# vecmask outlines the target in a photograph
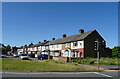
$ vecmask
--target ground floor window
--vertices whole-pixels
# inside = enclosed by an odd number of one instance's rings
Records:
[[[55,56],[59,56],[59,52],[51,52],[50,55]]]
[[[63,53],[62,51],[62,56],[67,57],[69,56],[69,51],[64,51]]]
[[[80,57],[78,56],[78,52],[71,52],[72,54],[71,53],[72,56],[70,57],[76,58]]]

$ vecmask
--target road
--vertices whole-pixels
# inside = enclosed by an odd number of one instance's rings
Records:
[[[20,57],[7,57],[9,58],[21,60]],[[29,60],[36,61],[40,61],[36,58],[29,58]]]
[[[119,79],[118,76],[118,71],[105,71],[103,72],[32,72],[26,73],[28,72],[24,73],[26,72],[2,72],[2,77],[30,77],[28,78],[33,77],[73,77],[75,78],[80,77],[78,78],[83,77],[93,77],[100,78],[104,77],[106,79],[106,78],[109,79]]]

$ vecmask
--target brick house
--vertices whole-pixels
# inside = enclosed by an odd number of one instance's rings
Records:
[[[80,29],[78,34],[70,36],[68,36],[65,34],[62,35],[62,38],[56,39],[54,38],[50,41],[46,41],[45,39],[42,43],[40,42],[37,44],[29,44],[26,48],[24,45],[23,51],[25,50],[29,52],[27,53],[31,53],[33,52],[39,54],[48,54],[48,50],[50,50],[50,55],[54,56],[55,57],[59,57],[74,58],[78,58],[93,57],[97,57],[97,52],[95,50],[94,45],[96,40],[99,40],[99,42],[105,41],[99,33],[95,30],[90,31],[86,32],[85,33],[83,29]],[[100,55],[100,57],[111,57],[112,55],[112,53],[110,49],[108,49],[104,46],[106,48],[103,48],[99,49]]]
[[[84,32],[84,31],[82,28],[80,31],[79,29],[79,34],[74,35],[70,36],[67,37],[65,33],[64,35],[63,33],[62,38],[58,39],[55,40],[50,43],[50,50],[53,51],[55,52],[53,53],[60,53],[57,55],[64,57],[74,58],[78,58],[93,57],[97,57],[97,54],[95,50],[94,49],[94,43],[97,38],[100,42],[105,41],[96,30],[88,31],[89,32]],[[110,57],[107,55],[111,55],[111,53],[109,53],[109,54],[105,52],[107,50],[105,49],[101,49],[99,50],[100,52],[100,56],[102,57],[106,57],[106,56]]]

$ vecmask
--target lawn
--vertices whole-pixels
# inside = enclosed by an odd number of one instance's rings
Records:
[[[40,71],[101,71],[103,70],[99,70],[95,68],[82,67],[77,64],[68,63],[64,63],[51,60],[50,61],[46,60],[41,61],[37,61],[23,60],[19,60],[7,58],[3,58],[2,61],[2,70],[5,71],[35,71],[39,72]]]
[[[105,57],[102,57],[100,58],[100,65],[117,65],[118,66],[119,65],[119,59],[118,58],[105,58]],[[75,63],[76,62],[77,63],[77,62],[80,62],[81,64],[89,64],[89,65],[91,64],[91,65],[96,65],[97,63],[95,63],[95,62],[97,62],[97,58],[84,58],[84,59],[74,59],[71,62],[74,62]],[[94,62],[94,63],[93,63]]]

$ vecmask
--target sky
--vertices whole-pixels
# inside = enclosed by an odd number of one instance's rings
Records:
[[[108,47],[113,48],[113,47],[118,45],[118,3],[116,2],[3,2],[2,5],[2,41],[0,41],[6,45],[17,46],[22,46],[26,44],[28,44],[32,42],[35,44],[39,42],[40,40],[41,42],[44,40],[52,40],[52,38],[56,38],[57,39],[62,37],[62,34],[66,34],[68,36],[76,34],[78,34],[78,30],[80,29],[84,29],[86,31],[84,32],[96,29],[99,33],[106,41],[107,48]]]

